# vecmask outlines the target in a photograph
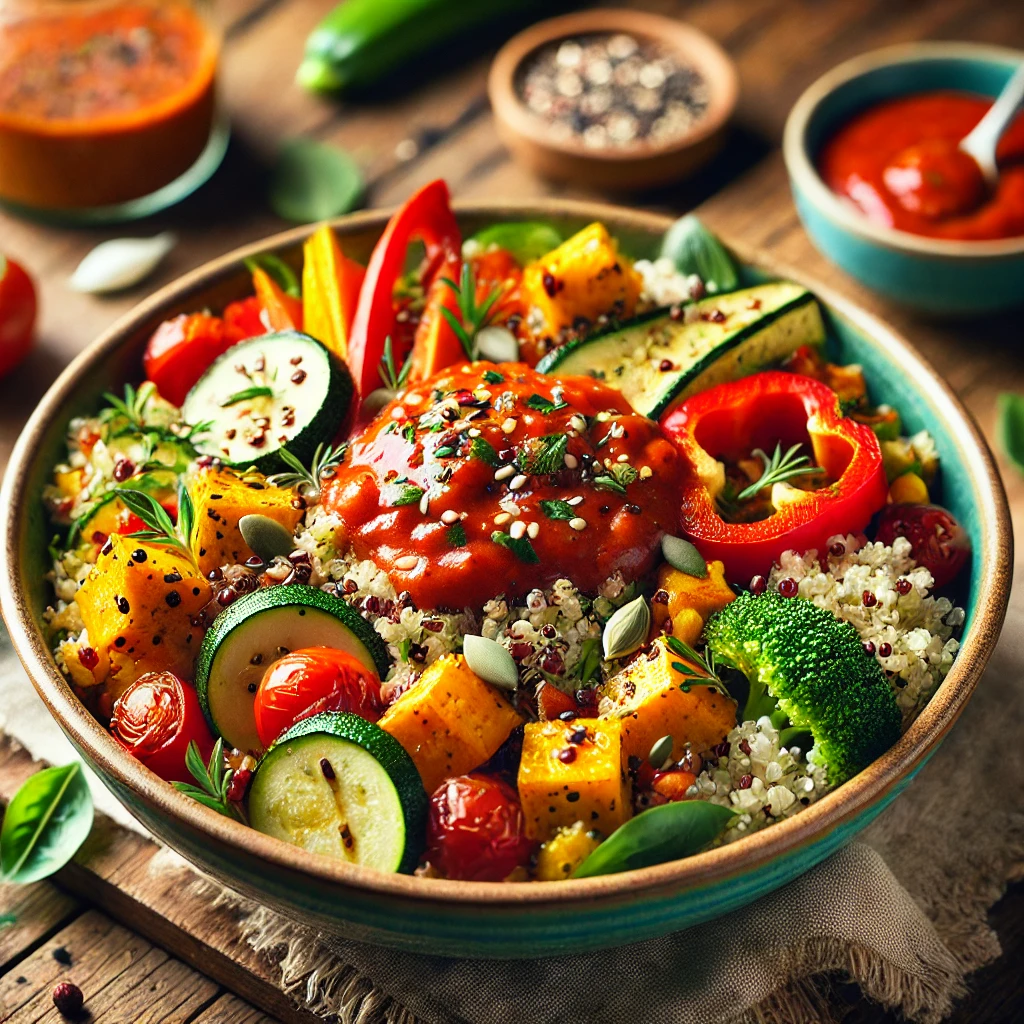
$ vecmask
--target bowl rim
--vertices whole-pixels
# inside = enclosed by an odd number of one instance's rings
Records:
[[[832,191],[820,176],[808,149],[807,132],[810,121],[822,103],[841,86],[885,67],[944,60],[1018,65],[1024,61],[1024,50],[981,43],[924,41],[892,45],[864,53],[844,61],[814,81],[799,97],[789,113],[784,128],[782,149],[784,161],[793,184],[806,194],[811,205],[845,231],[884,248],[947,260],[980,259],[994,260],[1024,254],[1024,235],[997,240],[957,240],[932,238],[876,224]]]
[[[528,27],[505,43],[493,60],[488,77],[488,92],[494,112],[512,131],[544,149],[567,156],[611,164],[636,163],[687,151],[715,135],[732,116],[739,98],[739,78],[735,63],[713,38],[689,23],[657,14],[624,8],[599,8],[575,12],[548,19]],[[530,112],[520,99],[516,87],[517,70],[528,56],[545,45],[570,36],[605,31],[622,31],[657,41],[677,51],[698,67],[709,86],[709,103],[704,115],[694,122],[687,133],[665,146],[638,141],[623,147],[594,149],[572,139],[561,140],[553,137],[538,117]]]
[[[18,541],[32,512],[26,491],[38,440],[74,396],[80,375],[108,358],[164,308],[242,268],[245,256],[299,245],[318,225],[304,225],[240,247],[203,265],[157,291],[120,318],[67,366],[40,401],[15,444],[0,492],[0,606],[17,653],[39,695],[67,735],[101,773],[108,774],[157,813],[183,822],[192,832],[224,847],[239,849],[271,869],[277,867],[323,884],[431,905],[520,910],[531,906],[581,904],[598,897],[657,896],[661,890],[703,886],[757,869],[849,821],[900,784],[922,764],[959,715],[973,691],[999,635],[1010,591],[1013,542],[1009,509],[995,462],[978,427],[948,386],[899,333],[826,286],[754,250],[737,245],[735,252],[746,262],[806,284],[831,309],[893,353],[905,371],[919,381],[918,391],[947,423],[977,492],[981,517],[981,571],[973,627],[950,672],[912,726],[893,747],[854,778],[799,813],[732,844],[661,865],[588,879],[524,884],[455,881],[384,874],[316,856],[225,817],[182,794],[131,757],[89,713],[53,662],[19,574]],[[618,230],[661,234],[672,222],[672,217],[590,202],[549,199],[455,204],[456,216],[539,218],[572,216],[584,220],[606,220]],[[392,210],[361,212],[330,222],[342,231],[382,230]]]

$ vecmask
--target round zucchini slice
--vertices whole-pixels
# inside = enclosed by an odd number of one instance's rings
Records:
[[[262,751],[255,723],[254,706],[255,692],[268,667],[286,654],[301,648],[321,646],[348,651],[382,679],[391,667],[386,645],[370,624],[344,601],[303,583],[260,589],[239,599],[217,617],[203,639],[197,662],[196,688],[204,714],[215,733],[223,737],[226,743],[243,751]]]
[[[199,453],[217,457],[232,467],[251,467],[267,473],[287,468],[279,453],[284,447],[301,462],[308,463],[319,443],[329,443],[342,425],[352,400],[353,384],[347,367],[315,339],[297,332],[279,332],[241,341],[215,360],[187,395],[181,413],[188,424],[209,423],[209,430],[198,435],[195,446]]]
[[[428,799],[415,765],[397,740],[375,725],[353,714],[325,712],[299,722],[271,747],[258,766],[248,797],[249,820],[253,828],[307,850],[385,872],[412,873],[424,846]]]

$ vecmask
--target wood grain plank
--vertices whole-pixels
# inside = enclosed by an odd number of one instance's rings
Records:
[[[191,1024],[279,1024],[275,1019],[267,1016],[233,995],[224,995],[219,998],[209,1007],[193,1019]]]
[[[0,884],[0,913],[14,915],[14,922],[0,930],[0,973],[7,971],[13,962],[21,958],[27,950],[80,912],[82,905],[78,900],[45,881],[28,885]]]
[[[154,956],[145,958],[120,975],[89,1000],[88,1007],[94,1024],[118,1024],[129,1019],[134,1024],[185,1024],[215,1000],[219,991],[217,984],[178,960],[170,958],[161,951],[153,950]],[[156,961],[158,952],[163,958],[162,962]]]

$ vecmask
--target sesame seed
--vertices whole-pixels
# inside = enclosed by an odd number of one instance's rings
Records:
[[[535,539],[538,537],[540,530],[540,524],[537,522],[531,522],[527,527],[527,534],[530,539]]]
[[[426,515],[429,508],[429,494],[425,491],[419,502],[419,510],[422,515]]]
[[[509,528],[509,534],[511,538],[517,540],[522,538],[526,532],[526,524],[521,520],[515,520]]]
[[[395,560],[395,567],[400,570],[405,571],[411,570],[417,566],[419,561],[418,557],[414,555],[405,555]]]
[[[618,455],[616,462],[621,463],[627,463],[629,460],[629,455],[625,453]]]
[[[564,457],[564,464],[569,469],[574,469],[578,467],[578,459],[573,455],[567,452]]]
[[[596,414],[596,420],[600,422],[604,422],[608,421],[611,417],[610,413],[606,411],[601,411]]]
[[[470,428],[468,431],[468,435],[472,438],[476,438],[481,436],[481,431],[477,428]]]
[[[582,503],[584,499],[583,496],[574,496],[574,497],[567,499],[567,504],[574,507]]]
[[[584,518],[577,517],[569,520],[569,527],[576,531],[581,531],[587,528],[587,522]]]
[[[459,521],[459,513],[453,510],[447,510],[441,514],[441,522],[447,525],[451,525]]]
[[[528,477],[522,474],[518,474],[509,483],[509,489],[515,491],[521,489],[528,481]]]
[[[577,414],[572,416],[569,422],[571,427],[578,433],[583,433],[586,429],[586,422],[583,417]]]
[[[502,512],[495,516],[493,520],[494,525],[499,527],[504,525],[512,519],[512,516],[506,512]]]
[[[650,479],[653,475],[653,470],[648,466],[642,466],[639,471],[639,475],[640,479]]]
[[[503,433],[508,434],[512,433],[516,429],[517,423],[516,419],[512,417],[507,417],[500,426]]]
[[[484,388],[477,388],[473,393],[475,397],[481,400],[489,400],[491,397],[491,392]]]
[[[398,406],[394,408],[391,415],[393,419],[398,420],[405,418],[406,414],[406,410],[402,406]]]
[[[494,474],[494,479],[497,481],[502,481],[511,477],[515,474],[516,466],[512,464],[500,467]]]

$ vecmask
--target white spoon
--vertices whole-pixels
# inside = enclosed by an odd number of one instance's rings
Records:
[[[998,142],[1024,102],[1024,63],[1022,63],[1007,82],[992,106],[978,124],[959,144],[959,149],[973,158],[979,167],[989,188],[994,188],[998,180],[998,170],[996,160],[996,151]]]

